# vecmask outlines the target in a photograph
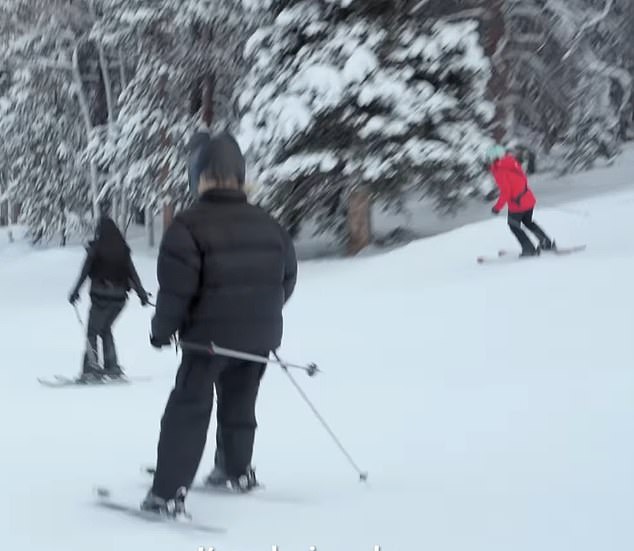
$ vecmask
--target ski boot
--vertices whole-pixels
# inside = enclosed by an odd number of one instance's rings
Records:
[[[90,384],[94,384],[103,382],[104,378],[104,372],[102,369],[88,365],[85,365],[80,376],[78,377],[77,382],[81,383]]]
[[[541,242],[538,248],[540,252],[544,251],[545,252],[553,252],[557,250],[556,244],[555,241],[548,240],[548,239],[542,242]]]
[[[225,489],[238,493],[247,493],[261,486],[255,477],[255,470],[249,466],[243,475],[235,478],[228,477],[222,469],[215,467],[211,474],[205,480],[205,486],[212,488]]]
[[[211,487],[227,487],[228,478],[224,469],[218,466],[214,466],[214,468],[205,480],[205,485]]]
[[[114,366],[105,368],[103,372],[104,376],[111,380],[126,379],[125,374],[122,369],[118,364]]]
[[[169,500],[166,500],[157,496],[150,490],[140,506],[142,511],[153,513],[171,518],[177,520],[183,519],[190,520],[190,515],[186,512],[185,505],[185,499],[187,494],[187,490],[184,486],[177,490],[175,497]]]
[[[523,249],[520,255],[520,258],[532,257],[539,256],[540,254],[540,249],[538,248],[532,248],[530,249],[526,248],[528,249]]]
[[[260,486],[256,478],[254,468],[248,467],[245,473],[232,482],[232,484],[237,491],[244,493],[252,491]]]

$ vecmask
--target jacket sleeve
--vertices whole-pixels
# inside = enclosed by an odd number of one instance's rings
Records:
[[[285,269],[283,287],[284,285],[285,303],[290,299],[294,291],[296,285],[298,268],[295,248],[291,236],[286,230],[282,229],[284,241],[285,241]]]
[[[152,337],[167,340],[181,329],[187,317],[192,300],[198,292],[201,266],[201,255],[190,231],[182,222],[175,220],[168,228],[161,243],[157,265],[157,275],[159,287],[156,303],[156,311],[152,321]]]
[[[497,202],[493,208],[493,210],[497,212],[501,211],[510,200],[510,187],[506,179],[506,174],[502,171],[498,170],[494,170],[492,173],[497,185],[500,190],[500,195]]]
[[[73,289],[73,293],[79,293],[81,288],[89,274],[94,260],[94,247],[91,245],[87,250],[86,258],[85,259],[78,279]]]

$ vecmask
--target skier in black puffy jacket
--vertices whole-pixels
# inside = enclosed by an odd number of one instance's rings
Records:
[[[258,207],[250,205],[244,192],[245,162],[238,144],[229,134],[224,133],[202,141],[191,154],[190,170],[191,184],[199,194],[197,202],[189,209],[177,215],[165,234],[160,248],[157,270],[159,286],[155,316],[152,321],[152,346],[159,347],[169,346],[176,334],[183,344],[183,357],[161,423],[156,469],[152,487],[141,506],[145,510],[174,515],[184,510],[185,496],[193,481],[204,450],[213,403],[214,385],[219,389],[218,416],[220,422],[225,471],[229,484],[246,492],[257,484],[251,465],[256,426],[255,405],[264,364],[228,358],[190,350],[184,344],[216,345],[266,357],[281,344],[283,329],[282,309],[294,290],[297,274],[297,263],[293,243],[287,232],[271,217]]]
[[[79,292],[86,278],[91,278],[90,296],[91,306],[87,329],[87,348],[84,355],[81,379],[88,381],[103,378],[119,378],[123,376],[123,371],[119,365],[112,331],[112,326],[125,306],[130,288],[134,288],[143,306],[148,305],[148,299],[132,260],[129,248],[123,236],[112,219],[102,216],[99,221],[94,241],[90,242],[80,276],[69,297],[70,304],[75,305],[79,298]],[[103,370],[99,362],[97,343],[97,337],[101,338],[103,354]]]

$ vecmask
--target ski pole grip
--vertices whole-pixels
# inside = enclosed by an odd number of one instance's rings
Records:
[[[207,345],[203,345],[196,343],[192,343],[181,341],[179,343],[182,350],[187,350],[191,351],[196,352],[206,353],[210,355],[217,355],[213,344]]]

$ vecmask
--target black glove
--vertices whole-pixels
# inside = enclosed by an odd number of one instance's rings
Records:
[[[144,290],[141,290],[138,294],[140,302],[143,307],[147,306],[149,304],[149,300],[148,295]]]
[[[73,290],[69,297],[69,300],[70,304],[74,306],[75,304],[79,299],[79,294],[77,290]]]
[[[150,342],[153,347],[159,349],[166,347],[171,346],[172,342],[172,338],[170,337],[165,338],[163,337],[157,337],[153,335],[150,335]]]
[[[499,215],[500,211],[498,210],[494,207],[493,206],[491,213],[492,211],[492,214],[497,215],[495,216]]]

